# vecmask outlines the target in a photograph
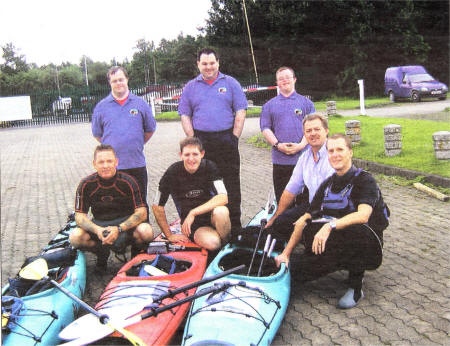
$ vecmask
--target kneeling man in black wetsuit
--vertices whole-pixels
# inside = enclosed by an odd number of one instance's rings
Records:
[[[228,201],[227,193],[222,178],[215,164],[211,161],[203,158],[205,154],[201,141],[195,137],[187,137],[180,142],[180,161],[171,165],[164,174],[159,183],[159,193],[152,207],[157,223],[169,241],[174,242],[179,242],[191,240],[209,251],[217,250],[229,241],[231,224],[227,206]],[[164,207],[171,194],[182,222],[181,235],[172,234],[168,224]]]
[[[93,164],[97,172],[88,176],[81,181],[76,192],[75,211],[75,220],[78,227],[70,234],[70,242],[75,247],[94,252],[97,256],[97,269],[105,269],[111,248],[115,253],[124,253],[127,245],[132,245],[132,258],[154,238],[152,227],[146,222],[147,216],[147,209],[137,182],[133,177],[123,172],[117,171],[118,159],[113,148],[109,145],[98,145],[95,150]],[[93,216],[92,220],[87,216],[90,208]]]
[[[307,212],[296,221],[294,230],[285,249],[276,259],[278,265],[282,262],[289,264],[290,256],[295,246],[303,239],[305,249],[293,271],[303,281],[313,280],[330,273],[340,270],[348,270],[349,274],[348,284],[349,288],[343,297],[338,301],[338,307],[345,309],[355,307],[364,296],[362,289],[363,278],[365,270],[373,270],[380,267],[382,260],[383,231],[388,225],[388,217],[389,211],[383,200],[381,193],[374,178],[368,172],[355,168],[352,164],[352,152],[350,139],[341,134],[335,134],[328,139],[327,144],[328,157],[331,165],[337,172],[322,183],[318,189]]]

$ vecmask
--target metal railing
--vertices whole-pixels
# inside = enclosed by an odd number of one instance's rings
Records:
[[[62,90],[60,95],[54,91],[33,92],[29,94],[31,102],[32,119],[11,121],[0,121],[0,128],[19,127],[46,126],[56,124],[63,124],[85,122],[91,122],[92,112],[96,104],[110,93],[110,86],[104,87],[91,88],[88,90],[85,88]],[[161,112],[176,111],[178,107],[179,97],[181,95],[184,85],[183,83],[173,83],[164,85],[130,86],[130,91],[141,97],[150,105],[152,98],[159,107]],[[275,87],[263,87],[243,84],[245,93],[250,104],[255,107],[261,106],[271,98],[275,96],[277,92]],[[23,95],[23,93],[11,91],[6,95],[1,96],[14,96]]]

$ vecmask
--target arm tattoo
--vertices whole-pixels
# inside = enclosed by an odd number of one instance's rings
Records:
[[[146,211],[145,207],[143,207],[135,210],[135,211],[128,219],[124,221],[123,225],[125,230],[128,230],[137,226],[145,220],[145,211]]]
[[[95,234],[95,224],[88,218],[86,214],[81,213],[77,213],[75,219],[78,226],[84,230]]]

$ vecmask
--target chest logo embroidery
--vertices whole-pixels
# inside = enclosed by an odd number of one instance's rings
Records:
[[[201,196],[202,190],[190,190],[192,191],[188,191],[185,196],[188,198],[195,198],[199,196],[200,194]]]
[[[134,108],[129,111],[129,113],[133,116],[135,116],[140,112],[136,109]]]
[[[218,89],[219,93],[222,93],[223,94],[227,92],[227,89],[225,87],[221,87]]]
[[[296,115],[301,116],[303,112],[302,111],[301,109],[295,109],[294,111]]]
[[[114,196],[102,196],[101,198],[102,202],[108,203],[112,202],[114,198],[112,197]]]

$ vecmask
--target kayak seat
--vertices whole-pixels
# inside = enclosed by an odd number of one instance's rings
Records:
[[[225,271],[240,265],[245,264],[247,268],[242,269],[235,274],[247,275],[248,266],[251,260],[253,254],[253,250],[249,249],[235,248],[232,252],[223,257],[218,264],[219,268]],[[265,258],[261,272],[261,276],[270,276],[276,274],[280,269],[276,265],[274,258],[270,257],[271,258]],[[255,256],[254,263],[250,276],[257,276],[257,274],[262,257],[262,253],[257,252]]]
[[[152,260],[144,260],[139,263],[134,265],[126,272],[127,276],[154,276],[159,274],[150,274],[148,270],[146,270],[146,266],[150,266],[162,272],[161,275],[169,274],[169,275],[186,271],[191,267],[192,263],[187,261],[176,259],[171,256],[163,255],[159,254]]]
[[[25,279],[19,276],[14,277],[16,278],[8,278],[9,283],[8,294],[14,297],[23,297],[41,292],[54,287],[49,281],[44,279],[38,280],[33,280]],[[48,275],[49,277],[58,282],[62,282],[67,275],[68,267],[61,267],[57,269],[49,270]]]

